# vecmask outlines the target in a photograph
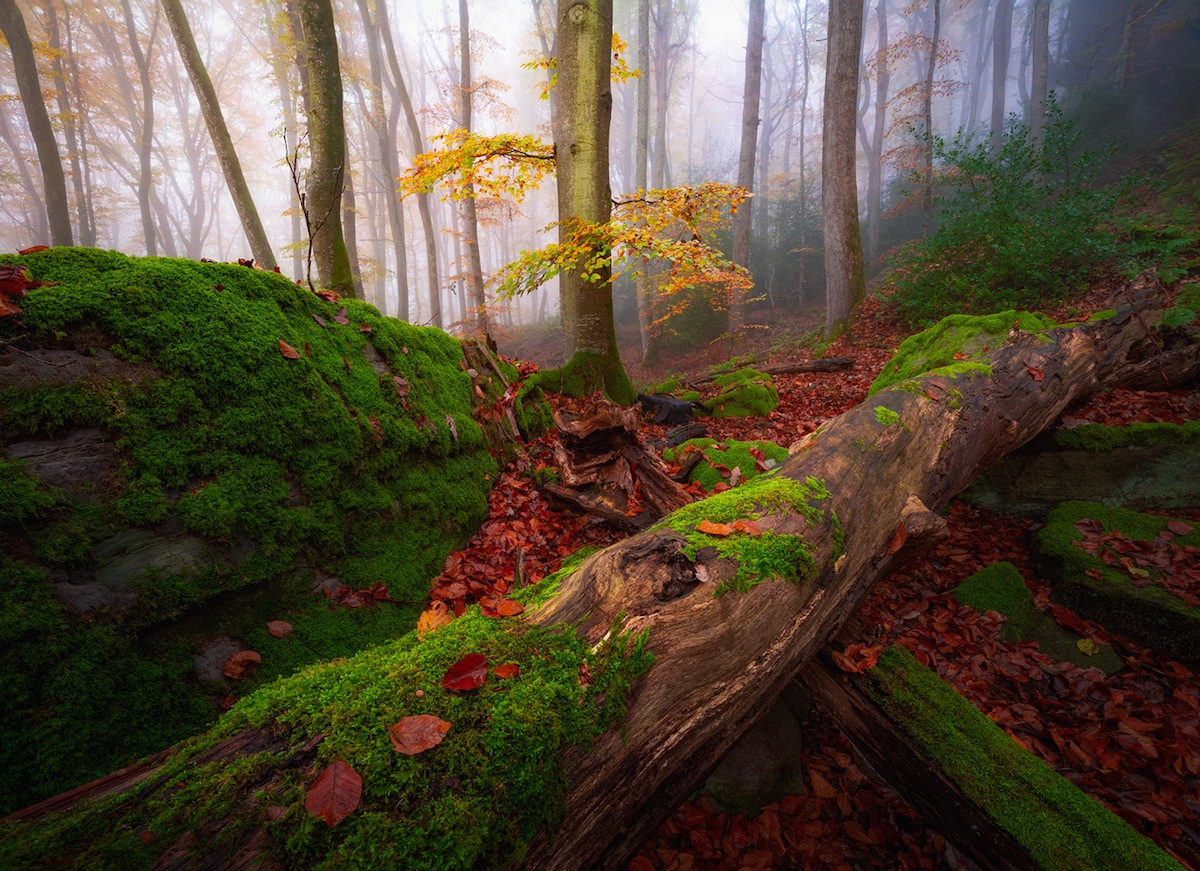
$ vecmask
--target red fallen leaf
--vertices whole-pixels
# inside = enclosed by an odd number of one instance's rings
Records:
[[[19,314],[22,310],[21,308],[11,304],[6,296],[0,293],[0,317],[16,314]]]
[[[969,359],[969,355],[961,351],[954,352],[953,359],[958,360],[962,360]]]
[[[890,540],[886,553],[888,556],[897,553],[905,544],[907,533],[905,525],[902,520],[898,524],[897,528]]]
[[[651,859],[643,855],[637,855],[630,863],[628,867],[628,871],[655,871],[655,865]]]
[[[403,378],[404,377],[394,375],[392,378],[398,396],[402,398],[408,395],[410,387],[410,382]]]
[[[339,296],[337,292],[329,290],[322,290],[320,291],[316,291],[316,295],[328,302],[335,303],[338,301]]]
[[[491,617],[505,617],[514,616],[524,611],[524,606],[515,600],[506,598],[505,599],[493,600],[489,601],[485,599],[481,600],[481,610],[484,616]]]
[[[361,797],[362,782],[361,777],[351,766],[336,758],[320,775],[309,790],[305,803],[306,810],[314,816],[325,821],[331,829],[344,819],[358,807]]]
[[[138,836],[139,840],[144,844],[148,843],[155,838],[154,837],[153,833],[147,830],[139,833]]]
[[[737,531],[745,533],[754,536],[762,535],[762,530],[752,521],[746,520],[738,520],[733,523],[733,528]]]
[[[841,670],[852,673],[856,673],[860,672],[859,666],[843,653],[836,650],[830,650],[829,652],[834,664],[838,666]]]
[[[434,631],[452,622],[455,616],[444,601],[433,601],[428,609],[422,612],[418,620],[417,628],[419,640],[428,632]]]
[[[334,317],[333,320],[338,323],[344,325],[348,325],[349,321],[347,315],[347,306],[342,306]]]
[[[1192,531],[1193,527],[1189,524],[1181,520],[1175,519],[1168,521],[1167,528],[1173,533],[1180,536],[1186,535]]]
[[[814,769],[809,772],[813,790],[815,794],[824,799],[833,799],[838,795],[838,791],[824,776]]]
[[[370,594],[374,598],[378,600],[389,600],[390,598],[387,586],[382,582],[377,582],[363,592]]]
[[[498,679],[508,679],[516,676],[520,673],[520,669],[518,663],[507,663],[496,667],[492,672]]]
[[[270,634],[274,637],[281,638],[294,632],[294,627],[289,622],[276,620],[267,623],[267,627]]]
[[[442,676],[441,685],[443,689],[464,691],[473,689],[483,685],[486,680],[488,669],[488,663],[486,657],[477,653],[466,654]]]
[[[877,843],[862,827],[859,823],[853,820],[846,820],[843,824],[843,831],[851,838],[861,843],[873,845]]]
[[[327,327],[327,322],[318,314],[312,313],[312,317],[316,323],[322,327]]]
[[[236,704],[237,698],[231,694],[227,694],[218,701],[218,707],[223,711],[228,711]]]
[[[1044,375],[1041,369],[1035,366],[1030,362],[1026,361],[1025,365],[1027,370],[1031,376],[1035,381],[1040,381],[1044,379]]]
[[[310,343],[306,342],[305,341],[304,346],[305,355],[310,359],[312,359],[312,354],[310,346]]]
[[[387,729],[395,751],[406,755],[416,755],[441,743],[452,724],[433,715],[423,714],[407,716]]]
[[[697,527],[697,531],[716,536],[728,536],[734,532],[733,524],[712,522],[708,520],[702,520]]]
[[[360,333],[372,333],[373,329],[370,325],[363,323],[359,325],[359,329]]]
[[[43,245],[34,245],[18,251],[18,255],[25,255],[45,250],[49,250],[49,246]]]
[[[298,359],[300,355],[298,351],[284,340],[280,339],[278,343],[280,353],[287,359]]]
[[[242,680],[252,664],[261,663],[261,655],[254,651],[246,650],[235,653],[228,658],[222,667],[222,671],[225,676],[235,680]]]

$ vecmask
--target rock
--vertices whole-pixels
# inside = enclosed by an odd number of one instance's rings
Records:
[[[97,502],[110,485],[110,478],[115,466],[116,448],[103,429],[88,427],[75,430],[63,438],[29,440],[10,443],[3,451],[10,460],[20,459],[26,462],[28,472],[50,485],[59,488],[70,498],[87,502]]]
[[[244,649],[244,645],[229,636],[220,636],[209,639],[196,639],[196,651],[193,655],[193,662],[197,676],[202,680],[224,684],[226,682],[222,671],[224,663],[234,654]]]

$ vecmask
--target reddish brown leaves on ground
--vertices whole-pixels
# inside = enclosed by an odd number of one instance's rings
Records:
[[[439,601],[433,601],[429,607],[418,618],[417,627],[418,637],[423,638],[425,634],[450,624],[454,620],[454,615],[445,602]]]
[[[520,666],[516,663],[507,663],[496,667],[492,672],[498,679],[509,679],[517,676],[520,672]]]
[[[233,654],[226,660],[222,667],[222,671],[225,676],[234,680],[241,680],[245,678],[247,672],[252,666],[261,662],[261,656],[256,651],[244,650]]]
[[[392,744],[396,751],[405,755],[416,755],[440,744],[451,727],[451,723],[432,715],[420,714],[405,717],[388,729]]]
[[[441,687],[449,690],[464,691],[474,689],[485,684],[488,672],[488,661],[484,655],[476,653],[471,653],[464,656],[447,670],[441,680]]]
[[[288,621],[275,620],[267,623],[267,627],[269,634],[276,638],[281,638],[294,632],[294,627]]]
[[[16,303],[16,299],[26,296],[28,288],[37,286],[37,282],[30,279],[24,267],[10,264],[0,264],[0,317],[21,313],[21,309]]]
[[[335,758],[330,765],[322,771],[316,781],[309,790],[305,803],[306,810],[314,816],[325,821],[328,826],[332,828],[352,813],[358,806],[361,798],[362,780],[359,774],[348,764]]]
[[[294,360],[299,359],[300,355],[296,349],[284,340],[280,339],[278,342],[279,351],[283,357]]]
[[[1118,530],[1105,533],[1103,524],[1097,520],[1086,518],[1074,524],[1084,539],[1073,543],[1106,565],[1124,571],[1135,586],[1145,587],[1153,582],[1175,594],[1187,605],[1194,607],[1200,606],[1200,547],[1177,544],[1173,540],[1176,535],[1185,535],[1193,529],[1187,522],[1175,519],[1152,541],[1131,538]]]
[[[368,588],[356,590],[346,586],[339,585],[332,589],[325,588],[325,591],[330,600],[329,610],[333,611],[338,607],[359,608],[374,604],[380,601],[391,601],[387,586],[380,581]]]

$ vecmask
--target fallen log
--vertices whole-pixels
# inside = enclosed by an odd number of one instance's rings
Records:
[[[655,662],[632,687],[623,728],[609,729],[588,752],[573,748],[564,754],[567,783],[562,826],[534,837],[523,857],[523,867],[538,869],[621,869],[662,820],[699,786],[729,748],[771,705],[784,687],[856,610],[875,581],[946,534],[938,509],[989,465],[1048,427],[1069,404],[1099,390],[1125,385],[1167,388],[1200,373],[1200,345],[1195,327],[1168,328],[1147,308],[1136,315],[1128,308],[1101,322],[1032,334],[1013,330],[1004,345],[972,361],[973,365],[913,378],[886,390],[826,425],[774,473],[681,509],[656,526],[589,557],[562,581],[557,595],[522,616],[534,625],[572,625],[597,645],[618,625],[626,633],[644,633]],[[219,849],[228,867],[251,867],[256,861],[279,867],[273,841],[263,835],[270,810],[246,801],[246,818],[217,837],[195,837],[184,855],[171,855],[171,867],[211,867]],[[309,851],[334,851],[351,822],[307,842]],[[406,812],[384,802],[374,806],[373,820]],[[299,814],[294,785],[281,812]],[[258,785],[273,783],[275,769],[267,764]],[[287,746],[313,737],[297,734]]]

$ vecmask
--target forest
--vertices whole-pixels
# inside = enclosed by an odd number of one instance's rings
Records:
[[[567,868],[693,871],[748,869],[1200,869],[1200,3],[1190,0],[510,0],[0,0],[0,683],[0,866],[7,868]]]

